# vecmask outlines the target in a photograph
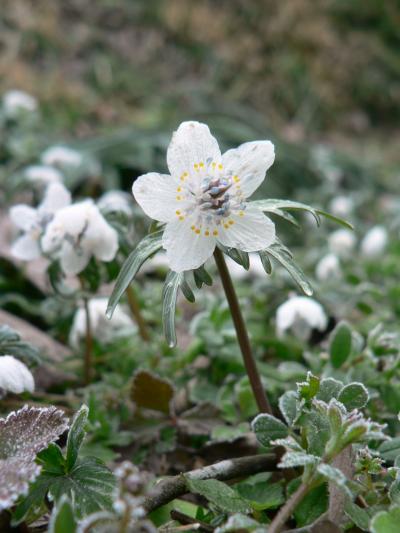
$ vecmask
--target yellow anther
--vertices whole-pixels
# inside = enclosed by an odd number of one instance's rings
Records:
[[[219,165],[218,163],[218,167],[221,171],[223,169],[223,165],[220,163]]]
[[[200,167],[204,167],[204,163],[202,162],[200,162],[199,165]]]
[[[182,221],[183,221],[185,217],[182,215],[180,217],[179,215],[179,220]]]
[[[178,201],[182,200],[182,198],[179,194],[178,196],[177,194],[176,199]]]
[[[213,162],[212,165],[212,166],[214,170],[216,166],[216,162]]]
[[[196,234],[200,234],[200,229],[198,228],[196,228],[195,231]]]
[[[227,229],[229,229],[229,224],[224,224],[224,227]]]
[[[182,175],[180,178],[181,181],[184,181],[185,179],[185,175]]]
[[[195,226],[193,224],[191,227],[191,230],[195,231],[193,230],[195,230]]]
[[[236,174],[234,177],[233,175],[233,181],[234,179],[235,183],[237,183],[241,180],[240,179]]]
[[[207,230],[204,232],[205,236],[209,236],[210,234],[211,233]]]
[[[182,191],[182,187],[179,186],[177,189],[177,192],[181,192]]]
[[[214,230],[213,233],[214,236],[217,236],[218,235],[218,231],[216,230]]]
[[[231,219],[228,221],[229,225],[233,225],[234,223],[235,222]]]
[[[176,210],[176,215],[180,215],[181,213],[181,211],[180,210]]]
[[[193,165],[195,169],[198,169],[199,165],[196,163]]]
[[[243,217],[244,215],[244,211],[240,211],[239,214],[240,217]]]

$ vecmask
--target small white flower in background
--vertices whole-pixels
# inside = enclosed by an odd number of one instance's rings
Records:
[[[326,281],[332,279],[340,279],[342,276],[342,272],[339,259],[337,255],[330,253],[323,257],[318,263],[316,267],[316,276],[318,280],[322,281]]]
[[[16,90],[10,90],[3,95],[2,103],[4,112],[7,117],[11,118],[15,118],[22,112],[33,112],[37,110],[38,106],[37,100],[32,96],[24,91]]]
[[[303,340],[309,339],[313,329],[324,331],[328,323],[328,318],[322,306],[315,300],[309,297],[303,296],[295,296],[285,302],[278,307],[276,317],[276,323],[277,335],[281,337],[288,331],[292,333],[297,337]]]
[[[32,392],[34,391],[34,379],[32,374],[26,365],[12,356],[8,355],[0,356],[0,388],[4,391],[19,394],[25,391]]]
[[[108,302],[108,298],[94,298],[89,301],[89,309],[90,323],[93,336],[102,343],[108,342],[119,336],[130,333],[135,326],[130,316],[119,306],[117,306],[111,320],[107,319],[105,315]],[[78,350],[80,342],[86,335],[86,314],[84,308],[79,308],[76,312],[70,334],[69,339],[70,345]]]
[[[51,166],[41,165],[32,165],[25,168],[24,175],[27,180],[33,183],[37,183],[41,185],[47,185],[51,183],[63,183],[63,176],[59,170]]]
[[[366,234],[362,240],[360,246],[361,252],[363,256],[371,258],[376,257],[383,253],[387,247],[388,241],[388,233],[385,227],[380,225],[377,225],[370,229]]]
[[[71,200],[71,196],[68,190],[60,183],[52,183],[46,189],[43,201],[36,209],[30,206],[23,204],[13,206],[10,210],[10,218],[16,227],[22,230],[22,234],[13,244],[11,248],[11,253],[18,259],[28,261],[36,259],[42,255],[40,245],[40,239],[47,226],[50,222],[58,210],[70,204]]]
[[[43,251],[54,259],[59,259],[61,267],[65,274],[75,275],[82,271],[88,264],[92,255],[100,261],[108,262],[113,260],[118,250],[118,234],[108,223],[92,200],[87,200],[68,206],[58,211],[47,227],[41,241]]]
[[[118,190],[112,190],[105,193],[101,196],[97,202],[99,209],[106,213],[117,212],[122,212],[128,216],[132,216],[132,207],[131,198],[128,194]]]
[[[353,251],[355,247],[357,242],[356,237],[352,231],[347,229],[339,229],[330,234],[328,238],[328,243],[330,250],[332,253],[345,258],[350,256]]]
[[[53,166],[63,168],[76,168],[80,166],[83,162],[83,157],[81,153],[73,149],[66,146],[60,145],[56,145],[50,147],[44,151],[41,157],[41,162],[45,165]]]
[[[133,195],[146,214],[152,218],[166,224],[163,236],[163,246],[166,251],[170,267],[175,273],[198,268],[213,254],[217,243],[249,252],[262,250],[270,246],[275,240],[275,225],[260,210],[246,203],[246,199],[261,185],[268,169],[274,162],[274,145],[269,141],[258,141],[246,143],[221,155],[217,141],[211,134],[207,125],[193,121],[182,123],[174,134],[167,151],[167,163],[171,175],[149,173],[141,176],[133,183]]]
[[[350,197],[346,196],[339,196],[332,199],[329,205],[329,210],[334,216],[345,218],[349,216],[352,212],[354,208],[354,202]]]

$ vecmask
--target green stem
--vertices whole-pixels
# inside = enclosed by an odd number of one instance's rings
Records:
[[[91,381],[92,369],[92,356],[93,340],[91,326],[91,320],[89,310],[89,302],[87,298],[84,298],[84,305],[86,320],[86,330],[85,343],[84,366],[84,381],[85,385],[89,385]]]
[[[215,259],[222,282],[231,313],[244,363],[251,386],[260,412],[267,413],[272,413],[271,407],[265,392],[252,352],[248,334],[237,297],[228,268],[223,255],[219,248],[216,248],[214,254]]]
[[[149,342],[150,340],[150,335],[145,321],[142,314],[137,296],[135,291],[132,285],[128,285],[127,292],[128,303],[133,317],[138,327],[139,333],[141,337],[144,341]]]

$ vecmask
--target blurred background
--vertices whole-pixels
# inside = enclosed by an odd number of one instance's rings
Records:
[[[224,0],[218,1],[192,0],[2,0],[0,15],[0,94],[12,88],[27,91],[40,101],[42,117],[41,141],[44,147],[56,136],[95,152],[96,156],[116,167],[121,186],[129,190],[133,176],[150,169],[161,170],[165,167],[164,151],[172,131],[182,119],[196,118],[208,122],[226,148],[253,138],[271,138],[278,144],[277,159],[268,188],[269,195],[284,194],[333,180],[334,186],[359,190],[364,195],[368,181],[391,190],[396,188],[399,176],[400,56],[400,5],[397,0],[280,0]],[[331,176],[327,175],[328,159],[332,163]]]

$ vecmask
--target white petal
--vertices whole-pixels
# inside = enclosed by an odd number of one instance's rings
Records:
[[[215,248],[216,240],[212,235],[206,236],[203,231],[198,234],[190,228],[195,225],[195,217],[188,217],[183,221],[176,220],[167,224],[166,228],[163,235],[163,246],[166,251],[167,258],[171,269],[176,272],[180,272],[197,268],[203,265],[211,256]]]
[[[133,185],[132,190],[134,197],[146,214],[150,217],[161,222],[167,222],[171,221],[176,217],[175,212],[178,207],[183,207],[183,202],[178,200],[179,192],[177,192],[177,185],[171,176],[154,173],[148,173],[137,178]]]
[[[18,238],[12,245],[11,250],[12,255],[18,259],[25,261],[28,261],[36,259],[41,255],[39,244],[37,239],[35,239],[28,233]]]
[[[90,254],[81,249],[77,251],[72,247],[70,243],[64,241],[62,248],[60,256],[60,264],[62,269],[65,274],[70,275],[75,275],[81,272],[86,267],[89,262],[90,258]]]
[[[19,394],[25,391],[33,392],[34,388],[34,379],[30,371],[25,364],[12,356],[5,355],[0,357],[0,388],[13,393]]]
[[[26,179],[32,182],[36,182],[46,184],[63,181],[63,176],[59,170],[50,166],[40,165],[32,165],[27,167],[24,172]]]
[[[208,125],[193,121],[181,123],[177,131],[173,135],[167,153],[167,162],[171,175],[176,179],[180,178],[185,172],[192,176],[196,176],[195,164],[203,163],[204,169],[210,161],[220,162],[221,155],[217,140],[211,134]]]
[[[116,255],[118,248],[118,235],[115,229],[110,226],[99,211],[91,219],[87,229],[81,242],[83,248],[89,252],[93,253],[97,259],[104,261],[111,261]]]
[[[14,206],[10,208],[10,217],[15,226],[25,231],[29,231],[33,226],[35,226],[38,219],[37,210],[27,205],[23,204],[19,204]]]
[[[222,161],[224,169],[224,174],[231,174],[240,178],[240,186],[245,198],[249,197],[260,185],[264,180],[266,172],[274,162],[275,155],[274,150],[274,145],[269,141],[256,141],[244,143],[235,149],[232,149],[224,153],[222,157]]]
[[[39,207],[41,211],[42,210],[52,213],[71,204],[71,195],[69,191],[65,188],[63,184],[56,182],[50,184],[46,189],[44,198],[42,202]]]
[[[225,246],[232,247],[249,252],[262,250],[269,247],[275,240],[275,226],[273,222],[257,209],[249,207],[239,214],[233,214],[224,220],[224,222],[219,228],[218,240]]]

